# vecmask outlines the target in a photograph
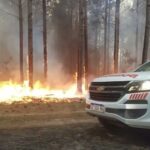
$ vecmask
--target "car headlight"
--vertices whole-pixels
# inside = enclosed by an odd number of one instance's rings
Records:
[[[137,82],[133,82],[129,85],[128,90],[128,92],[137,92],[140,91],[138,92],[142,91],[146,91],[150,90],[150,81],[135,81]]]

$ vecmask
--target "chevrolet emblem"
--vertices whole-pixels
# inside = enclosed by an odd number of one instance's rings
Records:
[[[97,91],[100,91],[98,92],[103,91],[104,91],[105,88],[101,86],[102,87],[97,87]]]

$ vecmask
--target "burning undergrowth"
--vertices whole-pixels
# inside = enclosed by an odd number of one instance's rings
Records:
[[[22,85],[15,83],[12,81],[8,81],[6,82],[1,82],[0,85],[0,103],[4,103],[11,104],[15,102],[20,103],[30,103],[28,102],[41,103],[39,102],[46,103],[51,102],[58,103],[63,102],[67,103],[78,102],[82,101],[81,98],[83,98],[85,93],[85,91],[84,90],[84,94],[77,94],[76,88],[76,84],[72,84],[67,88],[69,89],[53,89],[50,87],[44,87],[41,83],[37,81],[34,85],[33,89],[30,88],[27,80]]]

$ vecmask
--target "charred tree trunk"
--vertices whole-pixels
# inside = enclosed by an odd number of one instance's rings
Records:
[[[147,60],[148,51],[149,47],[149,42],[150,28],[150,0],[146,0],[146,17],[145,30],[144,43],[143,50],[142,59],[142,63],[146,62]]]
[[[79,0],[79,40],[78,57],[78,63],[77,80],[77,89],[79,93],[82,93],[82,87],[83,81],[83,77],[85,77],[85,87],[87,90],[88,86],[88,46],[87,41],[88,43],[87,34],[87,4],[86,0]]]
[[[84,34],[84,60],[85,74],[85,89],[88,89],[89,78],[88,80],[89,76],[89,72],[88,63],[88,32],[87,17],[87,1],[85,0],[84,1],[83,7],[84,11],[84,16],[83,21],[84,25],[83,23],[84,31],[83,30]]]
[[[33,30],[32,15],[32,0],[28,0],[28,63],[29,67],[28,65],[29,69],[29,84],[30,88],[33,88]]]
[[[107,13],[108,7],[108,0],[105,0],[105,13],[104,26],[104,74],[108,73],[106,72],[107,68],[107,49],[108,51],[107,46],[107,37],[108,31],[107,33],[108,29],[107,31],[108,17],[108,13],[107,15],[108,11]]]
[[[41,1],[43,2],[42,6],[43,4],[43,47],[44,53],[43,51],[44,57],[44,79],[45,83],[46,83],[48,75],[48,64],[47,49],[47,27],[46,12],[46,0]]]
[[[114,72],[117,73],[118,72],[119,60],[119,35],[120,21],[120,0],[116,0],[115,13],[115,33],[114,37],[115,35],[114,40]]]
[[[19,40],[20,55],[20,82],[22,85],[24,80],[24,76],[23,61],[23,21],[22,6],[22,0],[19,0],[19,4],[18,2],[19,6],[19,38],[20,42]]]
[[[83,80],[82,82],[83,74],[83,35],[84,37],[83,32],[83,0],[79,0],[79,31],[78,35],[79,33],[78,37],[79,36],[78,51],[78,56],[77,71],[77,91],[78,93],[82,93],[82,86]]]

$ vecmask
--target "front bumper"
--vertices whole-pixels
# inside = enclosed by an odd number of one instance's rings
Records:
[[[109,102],[97,101],[91,100],[88,96],[86,99],[87,108],[86,109],[87,113],[91,114],[92,115],[97,117],[101,117],[109,119],[109,118],[112,119],[117,120],[131,127],[141,128],[145,128],[150,129],[150,101],[149,103],[150,97],[150,93],[149,93],[146,99],[146,102],[148,103],[130,104],[125,103],[129,100],[130,94],[125,95],[125,96],[118,101],[116,102]],[[106,111],[102,112],[95,110],[94,110],[89,107],[93,104],[104,106],[105,110]]]

